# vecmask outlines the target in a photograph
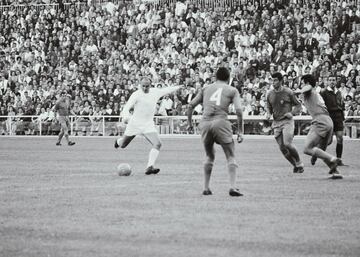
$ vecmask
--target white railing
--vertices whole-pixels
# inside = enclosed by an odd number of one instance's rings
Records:
[[[40,116],[0,116],[0,135],[56,135],[60,130],[60,125],[56,119],[50,120],[41,120]],[[70,116],[70,134],[74,136],[101,135],[101,136],[122,135],[125,129],[126,125],[120,120],[119,116]],[[187,116],[155,116],[154,121],[159,133],[162,134],[189,134],[187,130]],[[271,121],[268,121],[265,116],[244,116],[243,128],[244,134],[265,135],[271,134]],[[360,116],[348,116],[345,121],[345,134],[353,138],[360,138]],[[306,131],[310,124],[311,116],[295,116],[295,135],[301,135],[306,134]],[[195,134],[199,133],[198,125],[202,116],[193,116],[193,122],[195,125]],[[230,114],[229,119],[233,125],[233,131],[236,132],[237,117]]]

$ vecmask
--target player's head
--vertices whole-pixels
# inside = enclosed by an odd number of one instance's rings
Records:
[[[301,80],[302,82],[302,87],[301,92],[305,95],[309,93],[316,85],[316,81],[314,76],[310,74],[305,74],[307,75],[302,76]]]
[[[272,74],[273,81],[273,85],[275,89],[277,89],[281,86],[283,78],[282,74],[280,72],[276,72]]]
[[[61,91],[60,94],[60,99],[65,100],[66,99],[67,93],[66,91]]]
[[[141,87],[144,92],[144,93],[148,93],[151,86],[151,79],[147,77],[143,77],[145,78],[142,78],[141,83]]]
[[[329,86],[333,89],[334,89],[337,83],[337,76],[334,74],[330,74],[328,78]]]
[[[216,75],[216,79],[220,81],[227,82],[228,82],[230,77],[230,73],[228,69],[224,67],[221,67],[217,70]]]

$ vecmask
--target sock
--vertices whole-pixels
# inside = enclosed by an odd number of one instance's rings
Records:
[[[315,156],[321,159],[329,161],[333,161],[335,157],[329,154],[321,149],[317,147],[314,147],[313,150],[314,152],[313,156]]]
[[[209,189],[210,179],[212,171],[213,165],[213,163],[208,162],[210,163],[205,163],[204,166],[204,189],[207,190]]]
[[[58,136],[58,142],[60,143],[63,137],[64,133],[62,132],[60,132]]]
[[[117,140],[117,144],[120,145],[121,145],[122,139],[123,138],[118,138]]]
[[[339,158],[343,157],[342,156],[343,148],[343,144],[337,144],[336,147],[336,156]]]
[[[152,148],[149,153],[149,157],[147,167],[154,166],[157,158],[159,154],[159,150],[158,150],[154,148]]]
[[[236,171],[238,167],[239,166],[235,163],[230,163],[229,165],[228,163],[228,168],[230,184],[230,188],[235,189],[236,177]]]
[[[70,140],[69,139],[69,135],[67,134],[66,133],[65,138],[67,142],[68,144]]]

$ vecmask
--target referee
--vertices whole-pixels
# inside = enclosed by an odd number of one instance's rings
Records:
[[[337,78],[335,74],[331,74],[328,78],[329,85],[324,89],[322,89],[320,93],[324,101],[334,125],[333,130],[336,137],[337,142],[336,149],[336,154],[337,158],[342,159],[343,147],[344,121],[344,114],[345,106],[343,98],[340,91],[336,88],[337,82]],[[342,160],[339,164],[339,166],[344,166]],[[313,166],[316,162],[312,160]]]

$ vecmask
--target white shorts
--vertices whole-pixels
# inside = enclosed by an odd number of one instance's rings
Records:
[[[126,136],[132,136],[144,134],[153,133],[157,133],[157,129],[155,127],[153,120],[144,122],[145,121],[134,120],[136,119],[130,119],[130,120],[126,127],[124,134]]]

